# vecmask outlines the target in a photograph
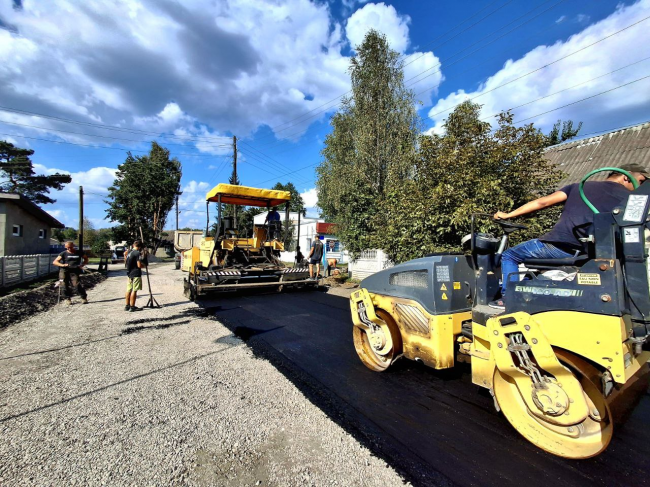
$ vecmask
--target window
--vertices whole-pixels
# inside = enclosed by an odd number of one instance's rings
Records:
[[[46,237],[46,229],[39,229],[39,239],[45,239]]]
[[[21,225],[13,225],[13,231],[12,235],[18,237],[22,237],[23,235],[23,226]]]

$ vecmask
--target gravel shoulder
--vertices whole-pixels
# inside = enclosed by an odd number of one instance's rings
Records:
[[[209,314],[182,296],[182,274],[167,263],[151,266],[151,279],[156,299],[164,308],[131,313],[123,311],[124,270],[110,271],[108,279],[89,291],[90,304],[60,305],[0,331],[0,486],[73,485],[156,485],[236,486],[255,485],[284,486],[312,485],[379,486],[404,484],[400,476],[311,403],[289,380],[264,359],[253,355],[249,348]],[[137,299],[140,307],[147,302],[145,293]]]

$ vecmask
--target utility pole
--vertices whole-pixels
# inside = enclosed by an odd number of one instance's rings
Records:
[[[176,232],[178,232],[179,219],[178,202],[179,198],[179,194],[177,192],[175,196],[176,215]]]
[[[83,229],[84,224],[83,201],[83,188],[81,185],[79,188],[79,232],[78,236],[80,253],[84,252],[83,251],[84,238],[84,227]]]
[[[237,141],[236,136],[233,136],[233,147],[234,151],[233,160],[233,173],[235,184],[238,184],[237,169]]]
[[[234,150],[233,157],[233,184],[239,184],[237,173],[237,141],[236,136],[233,136],[233,152]],[[233,204],[234,227],[237,231],[237,206]]]

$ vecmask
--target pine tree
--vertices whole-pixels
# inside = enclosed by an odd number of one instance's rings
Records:
[[[0,192],[19,194],[37,204],[51,204],[57,201],[48,196],[51,189],[60,190],[71,181],[70,175],[57,173],[53,175],[36,175],[30,157],[34,154],[34,150],[18,148],[6,141],[0,141],[0,181]]]

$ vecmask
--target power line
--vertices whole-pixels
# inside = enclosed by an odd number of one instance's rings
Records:
[[[565,0],[560,0],[545,10],[539,13],[498,37],[478,48],[466,55],[454,61],[445,67],[452,66],[465,59],[521,27],[554,8]],[[464,52],[474,46],[484,41],[506,27],[528,15],[551,0],[547,0],[523,15],[503,26],[469,46],[458,51],[444,60],[445,62]],[[280,130],[276,130],[275,134],[282,132],[292,127],[322,114],[326,109],[306,118],[300,122],[291,125]],[[437,66],[442,66],[442,62],[425,70],[406,80],[407,82],[418,77]],[[441,71],[441,69],[439,69],[420,79],[406,86],[408,87],[412,86],[429,77]],[[428,91],[432,90],[441,85],[439,82],[436,86],[427,89],[417,94],[416,96]],[[269,144],[264,145],[261,147],[269,147],[275,145],[281,141],[274,141]],[[300,135],[302,131],[290,134],[287,139],[295,135]],[[350,93],[351,90],[346,93]]]
[[[476,22],[465,29],[459,32],[441,44],[435,46],[430,50],[432,51],[442,46],[478,24],[495,13],[500,10],[512,1],[507,1],[494,11],[483,17]],[[423,48],[427,47],[433,43],[438,40],[450,33],[458,27],[474,17],[484,10],[498,2],[496,1],[489,4],[485,7],[464,21],[456,25],[446,32],[429,43],[426,44],[420,47]],[[416,58],[403,65],[402,67],[408,66],[425,55],[426,53],[421,52],[419,57]]]
[[[347,92],[334,98],[331,100],[313,109],[306,112],[302,115],[282,124],[269,128],[275,133],[262,137],[262,139],[270,137],[286,130],[294,126],[311,119],[320,115],[328,110],[334,107],[329,107],[322,110],[319,110],[320,109],[342,98],[353,90],[348,90]],[[512,0],[509,0],[498,8],[489,14],[483,17],[478,21],[462,31],[454,37],[468,30],[472,27],[476,25],[484,20],[508,4],[512,2]],[[292,122],[302,119],[300,122],[294,123],[282,129],[277,130],[282,126]],[[441,44],[431,49],[436,49],[447,42],[452,39],[448,39],[448,40]],[[317,110],[319,111],[313,115],[303,118]],[[447,34],[452,31],[455,27],[446,32],[443,36]],[[456,26],[457,27],[463,24],[465,22],[462,22]],[[470,19],[476,15],[475,13]],[[416,61],[414,60],[407,64]],[[488,8],[486,7],[480,11]],[[492,5],[491,3],[488,7]],[[462,52],[462,50],[458,52]]]
[[[27,124],[23,124],[0,119],[0,123],[2,123],[24,127],[32,128],[46,131],[51,132],[55,132],[71,134],[83,136],[94,137],[124,141],[140,143],[144,143],[144,141],[107,136],[96,134],[81,133],[77,132],[64,130],[38,126]],[[165,146],[180,146],[185,147],[187,144],[165,143]],[[207,146],[212,149],[229,147],[230,146],[224,145]]]
[[[650,15],[628,26],[602,38],[567,55],[561,57],[553,61],[509,81],[495,87],[471,98],[465,101],[472,101],[488,93],[495,91],[495,90],[512,83],[554,64],[568,58],[597,44],[616,35],[641,23],[650,18]],[[449,108],[439,111],[427,117],[433,120],[435,116],[446,112],[452,110],[461,104],[456,104]]]
[[[505,111],[510,111],[515,109],[520,108],[544,99],[572,89],[595,80],[612,74],[619,71],[648,60],[650,57],[645,58],[640,60],[622,67],[616,69],[609,72],[590,79],[566,88],[547,95],[530,101],[514,107],[509,108],[506,110],[502,110],[498,113],[489,116],[482,119],[484,121],[496,116]]]
[[[555,108],[514,122],[512,123],[520,123],[558,110],[596,97],[619,89],[633,84],[646,79],[650,78],[650,74],[632,81],[615,87],[598,93],[564,105]]]
[[[165,135],[164,132],[155,132],[145,131],[137,129],[97,123],[77,120],[34,112],[4,106],[0,106],[0,111],[15,113],[59,121],[61,122],[86,126],[104,129],[138,134],[149,135],[157,137],[184,139],[202,140],[209,141],[222,141],[222,139],[228,139],[228,137],[222,136],[210,137],[194,135]]]
[[[466,58],[488,46],[511,33],[540,16],[554,8],[565,0],[560,0],[545,10],[537,14],[487,43],[476,49],[468,54],[453,62],[452,65]],[[548,0],[505,25],[495,31],[463,49],[455,53],[443,61],[446,61],[474,46],[481,43],[504,28],[507,27],[528,15],[549,1]],[[442,62],[437,64],[437,65],[427,69],[408,79],[407,82],[419,77],[426,72],[438,66],[442,66]],[[429,77],[441,71],[441,68],[423,77],[407,86],[412,86]]]
[[[302,171],[303,170],[313,167],[314,167],[321,163],[316,163],[309,165],[287,173],[279,176],[277,177],[283,177],[287,175]],[[262,184],[276,179],[278,178],[271,178],[264,181],[262,181],[256,184]]]
[[[83,144],[64,141],[59,141],[50,139],[46,139],[16,134],[4,133],[0,133],[0,135],[8,137],[17,137],[32,140],[54,143],[59,144],[63,144],[96,149],[117,150],[125,152],[130,152],[149,153],[149,150],[139,150],[127,148],[108,147],[89,144]],[[198,157],[202,158],[211,157],[215,157],[210,155],[196,154],[179,153],[174,155],[174,157],[180,156],[189,157]]]

